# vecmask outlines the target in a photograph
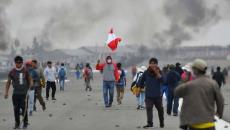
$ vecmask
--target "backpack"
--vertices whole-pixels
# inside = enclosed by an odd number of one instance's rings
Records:
[[[85,68],[84,70],[84,74],[85,78],[89,79],[93,79],[93,73],[91,68]]]
[[[136,76],[135,82],[134,80],[131,84],[131,88],[130,89],[134,95],[138,94],[138,92],[143,91],[140,87],[137,86],[138,81],[142,78],[143,74],[143,72],[138,72]]]
[[[126,77],[125,72],[122,68],[120,71],[122,71],[120,73],[120,77],[117,84],[119,86],[124,86],[125,84],[125,75]]]
[[[66,74],[64,67],[63,69],[62,67],[59,71],[59,78],[65,78]]]

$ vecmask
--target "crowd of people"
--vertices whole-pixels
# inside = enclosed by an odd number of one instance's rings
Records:
[[[23,129],[26,129],[28,126],[28,115],[31,116],[33,115],[33,112],[37,110],[36,104],[36,100],[38,99],[43,111],[47,110],[46,109],[46,105],[42,96],[42,88],[46,88],[46,100],[49,100],[50,88],[52,89],[52,100],[56,100],[55,96],[56,90],[56,82],[57,80],[60,84],[60,90],[64,92],[64,85],[66,77],[67,72],[64,66],[64,63],[61,63],[61,65],[56,72],[56,67],[52,66],[52,61],[47,61],[47,66],[44,70],[38,66],[38,61],[34,59],[24,62],[23,58],[20,56],[16,56],[14,60],[15,66],[9,73],[8,75],[8,79],[6,84],[5,95],[6,100],[9,96],[9,90],[11,83],[13,87],[12,99],[14,111],[15,121],[14,129],[19,129],[22,123],[23,123]],[[23,117],[22,121],[20,121],[20,115],[24,116]]]
[[[154,126],[153,119],[153,107],[155,106],[158,112],[159,122],[160,128],[165,128],[163,100],[165,94],[167,105],[166,112],[168,116],[172,115],[176,117],[180,115],[180,127],[185,130],[215,130],[214,117],[215,114],[221,118],[223,116],[224,100],[220,89],[225,83],[226,75],[221,71],[221,67],[217,66],[217,71],[212,73],[211,78],[206,75],[208,66],[205,60],[199,59],[194,60],[193,62],[182,67],[180,63],[166,65],[162,69],[159,67],[157,58],[151,58],[149,61],[148,67],[144,66],[137,68],[133,64],[131,71],[133,81],[130,89],[137,99],[137,110],[146,110],[147,116],[147,124],[142,127],[145,128],[149,128]],[[51,61],[47,61],[46,67],[44,69],[40,68],[36,59],[24,62],[22,56],[16,56],[14,60],[15,66],[9,73],[5,91],[5,98],[9,98],[9,90],[11,83],[13,87],[13,91],[12,98],[14,111],[15,121],[14,129],[19,129],[22,123],[25,130],[28,126],[28,115],[32,116],[34,111],[36,111],[36,100],[38,99],[43,111],[46,111],[46,105],[42,96],[42,88],[46,89],[45,99],[50,100],[50,88],[52,91],[51,96],[51,100],[56,100],[56,83],[59,83],[60,91],[65,91],[65,81],[67,77],[67,70],[64,63],[61,63],[59,67],[54,67]],[[127,73],[121,63],[115,63],[111,56],[106,56],[105,62],[97,61],[95,68],[97,70],[102,74],[102,90],[104,102],[104,106],[108,108],[113,106],[114,96],[114,90],[116,87],[117,102],[118,106],[122,104],[127,83]],[[88,62],[84,65],[76,64],[75,73],[77,79],[83,78],[85,85],[85,91],[92,91],[91,81],[94,80],[93,75],[93,69]],[[183,103],[180,113],[178,112],[179,102],[179,98],[183,98]],[[24,118],[20,121],[20,112]]]

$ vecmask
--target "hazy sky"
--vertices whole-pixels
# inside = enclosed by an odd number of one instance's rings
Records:
[[[51,42],[53,48],[74,48],[85,45],[104,45],[107,38],[107,33],[112,26],[116,35],[122,38],[122,44],[133,44],[140,43],[152,46],[166,46],[171,47],[179,45],[226,45],[230,44],[230,0],[0,0],[0,47],[4,47],[5,43],[11,42],[16,38],[20,40],[22,44],[30,45],[34,36],[41,40],[45,40]]]

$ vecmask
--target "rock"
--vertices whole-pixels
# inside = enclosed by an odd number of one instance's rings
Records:
[[[72,120],[74,118],[70,117],[69,120]]]
[[[87,115],[84,114],[81,116],[85,117]]]
[[[65,103],[61,104],[64,106],[67,104]]]
[[[54,114],[49,114],[49,117],[52,117],[53,115]]]
[[[4,122],[7,120],[5,119],[1,120]]]
[[[119,125],[115,125],[115,127],[121,127]]]

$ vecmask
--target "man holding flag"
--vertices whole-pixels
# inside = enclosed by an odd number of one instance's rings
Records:
[[[119,75],[118,68],[117,69],[116,63],[113,62],[111,56],[107,56],[105,60],[105,63],[101,64],[99,59],[96,66],[96,70],[100,70],[102,72],[103,76],[103,97],[104,99],[105,107],[111,107],[113,102],[114,93],[115,81],[116,83],[119,79]],[[113,34],[113,29],[111,29],[108,35],[107,44],[109,48],[113,51],[115,51],[117,48],[118,43],[121,41],[121,38],[115,36],[114,32]]]
[[[106,59],[106,63],[102,64],[100,64],[100,60],[99,59],[96,66],[96,70],[100,70],[102,72],[103,76],[103,95],[104,99],[105,107],[111,107],[113,102],[114,93],[115,81],[116,83],[119,79],[119,75],[117,67],[115,63],[113,63],[112,58],[111,56],[107,56]]]

